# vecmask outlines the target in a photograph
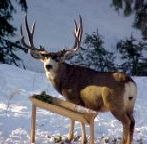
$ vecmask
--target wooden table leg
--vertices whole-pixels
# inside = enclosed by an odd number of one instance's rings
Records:
[[[94,144],[94,121],[93,119],[90,123],[90,144]]]
[[[32,111],[31,124],[31,143],[35,143],[35,134],[36,120],[36,106],[34,105],[32,105]]]
[[[70,122],[70,126],[68,134],[68,140],[71,141],[74,137],[74,131],[75,121],[71,119]]]

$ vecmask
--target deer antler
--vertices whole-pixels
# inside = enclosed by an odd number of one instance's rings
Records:
[[[29,41],[29,44],[26,43],[24,39],[23,29],[22,28],[22,24],[20,28],[22,38],[21,39],[21,44],[26,48],[27,48],[32,57],[36,58],[37,59],[41,59],[42,57],[42,55],[46,55],[49,53],[44,49],[43,48],[37,49],[34,45],[33,39],[35,28],[35,22],[33,23],[31,31],[30,32],[29,26],[27,20],[27,16],[25,16],[25,25]]]
[[[37,59],[42,59],[45,57],[43,56],[48,56],[49,54],[46,50],[42,48],[38,49],[35,46],[33,40],[35,28],[35,22],[33,23],[31,31],[30,29],[27,21],[27,15],[25,18],[25,26],[28,37],[29,43],[28,45],[25,41],[25,37],[24,37],[22,25],[20,29],[22,38],[21,39],[21,43],[27,50],[28,48],[28,52],[32,55],[31,56]],[[79,14],[79,18],[80,20],[78,25],[75,19],[74,21],[75,27],[74,31],[74,35],[75,39],[74,46],[70,49],[65,49],[58,52],[56,52],[62,56],[59,56],[63,58],[63,60],[68,57],[74,52],[77,51],[80,47],[80,45],[82,37],[83,30],[82,19],[80,15]]]
[[[80,22],[78,27],[76,20],[74,20],[75,26],[74,37],[75,35],[75,42],[73,48],[73,49],[77,49],[76,50],[80,48],[80,45],[83,32],[83,28],[82,19],[80,15],[79,16]]]
[[[25,16],[25,24],[27,32],[27,33],[29,40],[30,45],[27,44],[24,39],[24,33],[23,35],[22,24],[21,27],[21,33],[22,39],[21,37],[21,42],[26,48],[31,49],[38,49],[36,48],[35,47],[33,42],[33,38],[35,27],[35,21],[32,27],[31,33],[30,31],[27,20],[27,16]]]
[[[82,37],[83,31],[82,17],[79,15],[79,20],[80,18],[79,26],[76,21],[75,19],[74,21],[75,27],[74,32],[75,42],[74,40],[74,45],[71,49],[67,49],[65,55],[64,54],[64,59],[68,58],[73,52],[77,51],[80,47]]]

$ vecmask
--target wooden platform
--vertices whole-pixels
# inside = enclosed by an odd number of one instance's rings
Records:
[[[59,98],[53,97],[45,94],[47,93],[43,92],[42,93],[38,95],[34,95],[30,97],[30,99],[32,103],[32,110],[31,127],[31,143],[35,143],[35,137],[36,119],[36,107],[38,107],[54,113],[56,113],[69,118],[73,120],[81,122],[89,125],[90,129],[90,144],[94,144],[94,120],[97,114],[95,111],[91,110],[81,106],[77,105],[74,104],[67,101],[63,100]]]

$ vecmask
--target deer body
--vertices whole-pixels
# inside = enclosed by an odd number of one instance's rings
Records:
[[[123,73],[103,72],[105,73],[99,72],[97,72],[93,70],[79,66],[64,64],[66,63],[60,63],[58,67],[54,72],[53,69],[54,66],[49,70],[46,69],[46,74],[49,80],[51,81],[55,88],[57,90],[68,100],[76,104],[79,104],[92,109],[99,112],[103,111],[104,109],[107,111],[111,111],[111,105],[113,105],[112,110],[114,106],[119,108],[120,106],[122,109],[122,111],[133,111],[134,104],[136,99],[136,86],[134,82],[130,77]],[[53,76],[51,76],[52,74],[53,72]]]
[[[55,88],[60,93],[68,100],[76,104],[81,105],[94,110],[98,112],[108,112],[110,111],[118,120],[122,122],[124,131],[123,129],[124,134],[122,142],[124,144],[130,144],[132,140],[135,122],[133,116],[133,111],[136,98],[137,90],[135,82],[127,75],[123,73],[117,72],[116,73],[110,72],[97,72],[83,67],[70,65],[63,63],[59,63],[56,70],[53,72],[54,67],[53,65],[49,67],[53,67],[50,69],[46,69],[45,67],[46,74],[49,80],[52,80],[51,81]],[[51,73],[54,73],[53,79],[50,79],[50,77]],[[72,131],[69,137],[72,137],[73,134]],[[83,138],[83,143],[85,143],[85,138]],[[86,137],[84,132],[83,137]],[[127,139],[125,135],[129,136]],[[85,128],[83,128],[83,131],[85,131]],[[49,65],[53,64],[49,63]]]
[[[47,77],[51,82],[56,90],[64,96],[67,100],[76,104],[81,105],[94,110],[98,112],[111,112],[117,120],[118,119],[122,124],[123,126],[123,131],[122,144],[130,144],[132,143],[135,121],[133,115],[133,111],[136,98],[137,94],[137,88],[135,82],[129,76],[124,73],[118,72],[97,72],[93,70],[84,67],[73,65],[66,64],[64,61],[71,54],[79,48],[83,30],[82,23],[82,19],[80,16],[80,22],[79,27],[75,20],[75,26],[76,26],[74,35],[75,39],[74,48],[67,50],[66,49],[56,52],[48,52],[43,49],[38,49],[34,47],[33,41],[33,37],[35,25],[34,23],[33,27],[32,32],[30,32],[27,21],[27,18],[25,19],[26,27],[29,39],[30,45],[26,44],[24,40],[23,32],[21,26],[21,31],[22,37],[21,42],[24,47],[28,49],[32,57],[41,61],[44,65],[45,72]],[[82,135],[82,139],[81,143],[83,144],[86,142],[86,138],[85,125],[81,122]],[[73,135],[74,125],[75,122],[71,120],[71,127],[70,127],[68,139],[72,139]]]

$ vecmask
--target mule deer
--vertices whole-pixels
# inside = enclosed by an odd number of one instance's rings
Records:
[[[79,25],[75,20],[75,30],[74,35],[75,39],[74,46],[70,49],[64,49],[57,52],[47,52],[44,48],[36,49],[33,42],[33,37],[35,28],[35,24],[33,24],[31,32],[28,25],[27,18],[25,18],[25,24],[29,40],[29,44],[26,43],[24,38],[23,31],[21,25],[21,36],[22,34],[21,42],[24,47],[29,51],[32,57],[41,61],[44,65],[45,72],[47,77],[51,82],[57,91],[61,93],[67,100],[79,105],[81,105],[94,110],[98,112],[111,112],[117,120],[118,119],[122,124],[123,126],[123,131],[122,144],[131,144],[133,137],[134,128],[135,122],[133,115],[133,111],[137,93],[136,83],[131,79],[131,77],[121,72],[97,72],[93,70],[83,67],[75,65],[70,65],[64,62],[64,60],[68,59],[70,55],[79,49],[83,31],[82,18],[80,17],[80,21]],[[68,138],[71,139],[73,138],[73,134],[74,126],[75,122],[71,120],[71,125]],[[85,125],[81,123],[82,129],[82,143],[85,143],[86,140]]]

